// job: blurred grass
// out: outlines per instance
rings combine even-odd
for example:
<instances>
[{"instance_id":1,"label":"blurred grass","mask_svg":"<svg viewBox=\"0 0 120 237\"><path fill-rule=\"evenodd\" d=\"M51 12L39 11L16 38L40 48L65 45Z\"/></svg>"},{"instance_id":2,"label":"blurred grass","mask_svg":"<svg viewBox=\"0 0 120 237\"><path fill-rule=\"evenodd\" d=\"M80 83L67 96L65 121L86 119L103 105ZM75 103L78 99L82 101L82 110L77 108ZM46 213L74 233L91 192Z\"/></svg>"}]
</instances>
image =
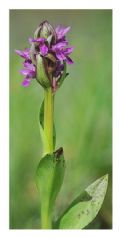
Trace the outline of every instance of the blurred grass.
<instances>
[{"instance_id":1,"label":"blurred grass","mask_svg":"<svg viewBox=\"0 0 120 237\"><path fill-rule=\"evenodd\" d=\"M78 193L96 179L109 172L109 185L106 197L102 208L97 217L87 228L92 229L108 229L112 228L112 203L111 198L112 183L111 179L112 173L112 137L111 121L112 117L112 58L112 10L11 10L10 13L10 228L15 229L35 229L39 228L39 202L35 182L35 174L36 168L42 153L42 146L38 126L38 116L39 110L43 97L43 91L35 81L31 85L28 89L21 86L22 76L18 73L22 66L22 60L14 53L14 49L24 49L27 45L27 38L32 35L38 24L42 21L46 19L55 26L59 24L67 25L71 25L71 30L68 35L69 43L75 47L72 57L74 61L74 65L67 67L70 75L66 80L56 96L55 107L55 119L57 135L57 147L63 146L67 165L64 184L57 199L55 215L56 218Z\"/></svg>"}]
</instances>

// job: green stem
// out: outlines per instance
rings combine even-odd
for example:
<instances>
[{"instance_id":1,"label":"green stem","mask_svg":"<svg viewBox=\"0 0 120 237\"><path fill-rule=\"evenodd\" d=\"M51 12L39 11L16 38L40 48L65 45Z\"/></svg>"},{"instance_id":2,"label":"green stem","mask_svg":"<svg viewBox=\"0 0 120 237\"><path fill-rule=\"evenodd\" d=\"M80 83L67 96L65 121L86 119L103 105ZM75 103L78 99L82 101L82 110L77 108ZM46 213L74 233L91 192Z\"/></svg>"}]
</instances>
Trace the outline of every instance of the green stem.
<instances>
[{"instance_id":1,"label":"green stem","mask_svg":"<svg viewBox=\"0 0 120 237\"><path fill-rule=\"evenodd\" d=\"M53 153L54 146L53 145L53 122L54 106L54 98L51 87L44 90L45 97L44 102L44 132L46 136L47 140L47 145L45 153L49 153L47 154Z\"/></svg>"},{"instance_id":2,"label":"green stem","mask_svg":"<svg viewBox=\"0 0 120 237\"><path fill-rule=\"evenodd\" d=\"M46 138L47 141L44 152L46 154L52 154L54 150L53 139L53 122L54 104L54 96L51 88L48 88L44 90L44 96L45 94L44 101L44 131ZM44 198L41 203L41 228L44 229L52 229L52 210L50 208L49 203L49 199L45 198ZM49 180L49 177L48 178Z\"/></svg>"},{"instance_id":3,"label":"green stem","mask_svg":"<svg viewBox=\"0 0 120 237\"><path fill-rule=\"evenodd\" d=\"M41 228L44 229L52 229L52 213L49 209L49 204L47 205L46 206L44 202L43 206L41 202Z\"/></svg>"}]
</instances>

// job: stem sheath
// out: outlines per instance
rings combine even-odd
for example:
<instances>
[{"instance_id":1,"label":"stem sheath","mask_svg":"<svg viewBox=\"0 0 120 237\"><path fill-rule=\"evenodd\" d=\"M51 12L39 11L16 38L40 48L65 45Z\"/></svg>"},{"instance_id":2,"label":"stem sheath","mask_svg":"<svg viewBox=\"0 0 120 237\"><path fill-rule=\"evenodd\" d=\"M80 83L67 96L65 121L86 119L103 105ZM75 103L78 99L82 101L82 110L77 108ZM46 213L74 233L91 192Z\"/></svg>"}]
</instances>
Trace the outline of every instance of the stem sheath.
<instances>
[{"instance_id":1,"label":"stem sheath","mask_svg":"<svg viewBox=\"0 0 120 237\"><path fill-rule=\"evenodd\" d=\"M44 90L45 97L44 102L44 130L48 143L47 141L47 145L45 153L51 154L52 152L53 154L53 148L54 150L53 143L53 120L54 114L53 116L54 112L54 96L52 92L52 88L51 87Z\"/></svg>"}]
</instances>

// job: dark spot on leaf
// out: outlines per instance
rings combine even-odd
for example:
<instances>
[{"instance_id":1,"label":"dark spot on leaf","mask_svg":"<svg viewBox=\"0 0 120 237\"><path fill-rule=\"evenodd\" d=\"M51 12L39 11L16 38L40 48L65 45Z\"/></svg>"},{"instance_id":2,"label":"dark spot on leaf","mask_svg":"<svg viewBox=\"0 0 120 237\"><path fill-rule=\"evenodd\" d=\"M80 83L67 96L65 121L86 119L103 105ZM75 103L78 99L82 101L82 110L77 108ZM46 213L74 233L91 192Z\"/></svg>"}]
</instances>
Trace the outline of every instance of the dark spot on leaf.
<instances>
[{"instance_id":1,"label":"dark spot on leaf","mask_svg":"<svg viewBox=\"0 0 120 237\"><path fill-rule=\"evenodd\" d=\"M95 204L95 200L92 200L91 205L94 205Z\"/></svg>"},{"instance_id":2,"label":"dark spot on leaf","mask_svg":"<svg viewBox=\"0 0 120 237\"><path fill-rule=\"evenodd\" d=\"M80 218L81 214L80 216L80 212L78 215L78 218Z\"/></svg>"},{"instance_id":3,"label":"dark spot on leaf","mask_svg":"<svg viewBox=\"0 0 120 237\"><path fill-rule=\"evenodd\" d=\"M89 210L87 208L86 213L88 216L89 214Z\"/></svg>"}]
</instances>

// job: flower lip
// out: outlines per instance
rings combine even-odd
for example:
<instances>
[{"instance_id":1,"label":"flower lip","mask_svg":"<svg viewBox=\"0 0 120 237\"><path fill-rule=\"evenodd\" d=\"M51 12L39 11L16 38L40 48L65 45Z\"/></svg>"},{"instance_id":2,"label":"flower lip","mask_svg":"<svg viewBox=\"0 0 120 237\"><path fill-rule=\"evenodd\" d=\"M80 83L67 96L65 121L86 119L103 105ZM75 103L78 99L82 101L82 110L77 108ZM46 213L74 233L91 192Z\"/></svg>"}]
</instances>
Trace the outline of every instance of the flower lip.
<instances>
[{"instance_id":1,"label":"flower lip","mask_svg":"<svg viewBox=\"0 0 120 237\"><path fill-rule=\"evenodd\" d=\"M67 44L68 46L68 41L64 41L60 42L52 46L52 50L55 51L55 50L64 48Z\"/></svg>"},{"instance_id":2,"label":"flower lip","mask_svg":"<svg viewBox=\"0 0 120 237\"><path fill-rule=\"evenodd\" d=\"M35 78L36 76L36 70L34 65L28 61L26 61L22 64L24 65L24 69L20 70L20 73L25 76L25 78L22 83L23 86L26 87L30 85L31 80Z\"/></svg>"},{"instance_id":3,"label":"flower lip","mask_svg":"<svg viewBox=\"0 0 120 237\"><path fill-rule=\"evenodd\" d=\"M68 56L66 58L66 62L70 65L74 63L72 59Z\"/></svg>"},{"instance_id":4,"label":"flower lip","mask_svg":"<svg viewBox=\"0 0 120 237\"><path fill-rule=\"evenodd\" d=\"M68 64L72 64L74 62L67 56L73 51L73 47L65 48L61 47L53 46L52 51L53 49L53 53L54 51L58 60L59 59L61 61L65 60Z\"/></svg>"},{"instance_id":5,"label":"flower lip","mask_svg":"<svg viewBox=\"0 0 120 237\"><path fill-rule=\"evenodd\" d=\"M23 81L22 84L22 86L27 87L30 85L31 79L26 77Z\"/></svg>"},{"instance_id":6,"label":"flower lip","mask_svg":"<svg viewBox=\"0 0 120 237\"><path fill-rule=\"evenodd\" d=\"M44 43L46 39L44 38L35 38L29 37L29 43L35 43L33 42L40 43Z\"/></svg>"},{"instance_id":7,"label":"flower lip","mask_svg":"<svg viewBox=\"0 0 120 237\"><path fill-rule=\"evenodd\" d=\"M27 48L23 51L17 50L15 50L16 54L17 54L23 58L27 59L31 59L30 58L29 52L30 50L31 49Z\"/></svg>"},{"instance_id":8,"label":"flower lip","mask_svg":"<svg viewBox=\"0 0 120 237\"><path fill-rule=\"evenodd\" d=\"M27 77L28 78L34 78L35 74L35 72L26 68L21 70L20 69L20 73Z\"/></svg>"},{"instance_id":9,"label":"flower lip","mask_svg":"<svg viewBox=\"0 0 120 237\"><path fill-rule=\"evenodd\" d=\"M64 27L60 25L58 26L57 26L55 30L57 35L57 39L59 40L63 38L67 33L70 29L72 27L68 26L70 27Z\"/></svg>"},{"instance_id":10,"label":"flower lip","mask_svg":"<svg viewBox=\"0 0 120 237\"><path fill-rule=\"evenodd\" d=\"M35 72L35 66L31 63L30 63L27 61L26 60L23 64L25 68L29 69L30 70Z\"/></svg>"},{"instance_id":11,"label":"flower lip","mask_svg":"<svg viewBox=\"0 0 120 237\"><path fill-rule=\"evenodd\" d=\"M40 46L40 52L42 56L45 56L48 52L48 47L44 44Z\"/></svg>"},{"instance_id":12,"label":"flower lip","mask_svg":"<svg viewBox=\"0 0 120 237\"><path fill-rule=\"evenodd\" d=\"M72 52L74 48L75 47L69 47L64 49L64 54L68 55L68 54L72 53Z\"/></svg>"}]
</instances>

